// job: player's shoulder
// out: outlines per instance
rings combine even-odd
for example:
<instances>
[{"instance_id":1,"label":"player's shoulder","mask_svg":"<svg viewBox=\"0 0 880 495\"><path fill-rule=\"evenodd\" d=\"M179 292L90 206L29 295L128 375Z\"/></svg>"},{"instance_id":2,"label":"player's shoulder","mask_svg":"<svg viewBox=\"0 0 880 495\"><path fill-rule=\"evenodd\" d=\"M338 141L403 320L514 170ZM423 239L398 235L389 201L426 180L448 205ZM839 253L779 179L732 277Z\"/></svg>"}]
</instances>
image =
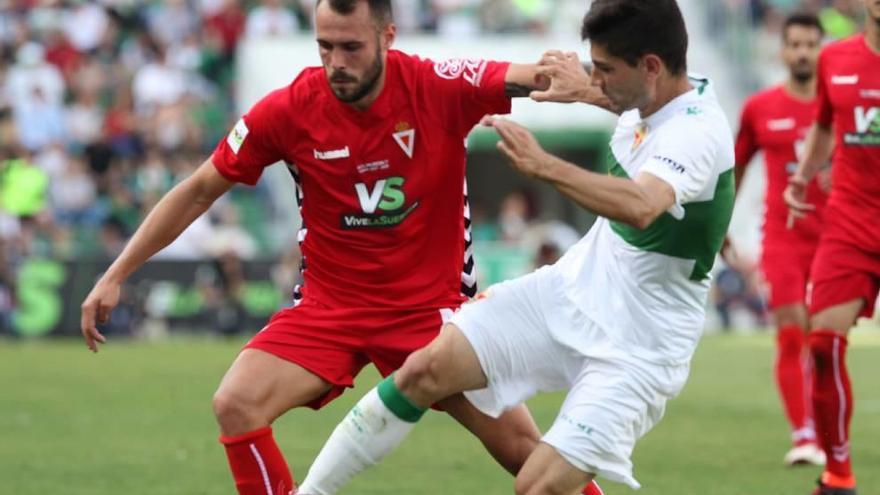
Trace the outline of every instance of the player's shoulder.
<instances>
[{"instance_id":1,"label":"player's shoulder","mask_svg":"<svg viewBox=\"0 0 880 495\"><path fill-rule=\"evenodd\" d=\"M834 41L825 46L822 50L820 57L827 59L830 57L837 57L853 55L858 55L864 51L865 42L863 33L858 33L849 37Z\"/></svg>"},{"instance_id":2,"label":"player's shoulder","mask_svg":"<svg viewBox=\"0 0 880 495\"><path fill-rule=\"evenodd\" d=\"M763 105L777 101L784 95L782 84L778 84L763 89L756 92L747 97L744 103L744 106L751 109L759 109Z\"/></svg>"},{"instance_id":3,"label":"player's shoulder","mask_svg":"<svg viewBox=\"0 0 880 495\"><path fill-rule=\"evenodd\" d=\"M325 71L323 67L306 67L299 74L287 87L288 104L300 107L318 102L326 95L324 90L327 83Z\"/></svg>"}]
</instances>

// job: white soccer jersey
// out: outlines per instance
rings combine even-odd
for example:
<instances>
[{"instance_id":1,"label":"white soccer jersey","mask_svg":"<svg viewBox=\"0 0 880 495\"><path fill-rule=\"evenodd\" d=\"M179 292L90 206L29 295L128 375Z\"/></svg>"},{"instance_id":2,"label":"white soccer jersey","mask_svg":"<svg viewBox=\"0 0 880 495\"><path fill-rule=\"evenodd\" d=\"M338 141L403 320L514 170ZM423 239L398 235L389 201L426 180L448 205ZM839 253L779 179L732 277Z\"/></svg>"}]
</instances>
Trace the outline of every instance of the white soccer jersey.
<instances>
[{"instance_id":1,"label":"white soccer jersey","mask_svg":"<svg viewBox=\"0 0 880 495\"><path fill-rule=\"evenodd\" d=\"M695 89L676 98L647 118L642 120L637 109L621 114L610 145L612 164L608 174L632 179L641 172L651 173L670 184L675 192L677 203L645 229L640 230L623 223L600 218L586 236L563 256L555 267L564 277L567 297L603 330L616 352L664 364L685 364L689 362L703 329L711 268L725 236L732 212L734 196L734 151L731 130L708 79L690 78ZM556 338L588 355L599 352L590 346L588 338L570 329L559 328Z\"/></svg>"}]
</instances>

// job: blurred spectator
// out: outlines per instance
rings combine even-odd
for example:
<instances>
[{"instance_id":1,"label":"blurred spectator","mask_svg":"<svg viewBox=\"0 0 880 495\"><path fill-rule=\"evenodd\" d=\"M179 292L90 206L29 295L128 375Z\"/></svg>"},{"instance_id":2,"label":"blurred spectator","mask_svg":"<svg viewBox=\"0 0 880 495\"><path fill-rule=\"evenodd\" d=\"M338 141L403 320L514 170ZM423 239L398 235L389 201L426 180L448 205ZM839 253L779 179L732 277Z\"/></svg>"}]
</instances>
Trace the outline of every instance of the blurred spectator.
<instances>
[{"instance_id":1,"label":"blurred spectator","mask_svg":"<svg viewBox=\"0 0 880 495\"><path fill-rule=\"evenodd\" d=\"M480 16L481 0L432 0L432 8L438 13L437 30L438 34L451 38L472 37L480 33Z\"/></svg>"},{"instance_id":2,"label":"blurred spectator","mask_svg":"<svg viewBox=\"0 0 880 495\"><path fill-rule=\"evenodd\" d=\"M250 11L247 17L245 32L248 37L254 38L287 36L292 34L299 30L299 20L284 5L283 0L262 0L261 5Z\"/></svg>"},{"instance_id":3,"label":"blurred spectator","mask_svg":"<svg viewBox=\"0 0 880 495\"><path fill-rule=\"evenodd\" d=\"M246 20L245 14L241 8L239 0L224 0L223 7L215 14L205 19L207 29L217 34L222 42L223 53L228 57L232 57L239 40L244 32Z\"/></svg>"},{"instance_id":4,"label":"blurred spectator","mask_svg":"<svg viewBox=\"0 0 880 495\"><path fill-rule=\"evenodd\" d=\"M182 43L186 37L197 30L199 21L198 15L190 6L186 0L163 0L147 8L146 18L150 33L158 44L169 47Z\"/></svg>"},{"instance_id":5,"label":"blurred spectator","mask_svg":"<svg viewBox=\"0 0 880 495\"><path fill-rule=\"evenodd\" d=\"M712 299L721 321L722 329L726 331L731 330L734 320L733 315L736 310L744 311L751 317L755 326L762 327L766 326L768 315L760 288L760 277L756 266L748 263L736 263L732 265L723 264L715 277L715 282L712 292Z\"/></svg>"},{"instance_id":6,"label":"blurred spectator","mask_svg":"<svg viewBox=\"0 0 880 495\"><path fill-rule=\"evenodd\" d=\"M165 50L157 47L153 53L152 59L135 73L132 85L132 90L136 112L142 117L152 116L160 107L173 105L178 103L182 100L188 89L187 78L185 72L168 64Z\"/></svg>"},{"instance_id":7,"label":"blurred spectator","mask_svg":"<svg viewBox=\"0 0 880 495\"><path fill-rule=\"evenodd\" d=\"M827 35L833 39L841 39L853 35L859 30L859 26L856 20L860 15L861 7L859 0L832 0L831 4L824 8L819 13L819 17L822 25Z\"/></svg>"},{"instance_id":8,"label":"blurred spectator","mask_svg":"<svg viewBox=\"0 0 880 495\"><path fill-rule=\"evenodd\" d=\"M64 174L61 179L52 183L50 187L50 195L54 217L61 226L82 225L88 227L97 227L103 219L103 213L100 207L96 202L97 192L95 184L92 178L88 173L86 166L82 158L73 156L66 161Z\"/></svg>"},{"instance_id":9,"label":"blurred spectator","mask_svg":"<svg viewBox=\"0 0 880 495\"><path fill-rule=\"evenodd\" d=\"M103 6L95 2L83 0L74 0L70 3L74 6L64 16L64 29L69 40L77 50L83 53L87 53L97 48L104 36L109 24L109 18Z\"/></svg>"},{"instance_id":10,"label":"blurred spectator","mask_svg":"<svg viewBox=\"0 0 880 495\"><path fill-rule=\"evenodd\" d=\"M9 159L0 162L0 209L20 218L36 216L44 211L47 205L49 180L48 175L31 162L29 158L22 157Z\"/></svg>"},{"instance_id":11,"label":"blurred spectator","mask_svg":"<svg viewBox=\"0 0 880 495\"><path fill-rule=\"evenodd\" d=\"M45 61L45 51L42 45L34 42L27 42L19 48L16 55L16 63L9 71L7 78L7 88L8 96L18 134L19 141L30 151L37 151L42 147L57 141L63 141L65 137L62 108L65 86L60 70Z\"/></svg>"}]
</instances>

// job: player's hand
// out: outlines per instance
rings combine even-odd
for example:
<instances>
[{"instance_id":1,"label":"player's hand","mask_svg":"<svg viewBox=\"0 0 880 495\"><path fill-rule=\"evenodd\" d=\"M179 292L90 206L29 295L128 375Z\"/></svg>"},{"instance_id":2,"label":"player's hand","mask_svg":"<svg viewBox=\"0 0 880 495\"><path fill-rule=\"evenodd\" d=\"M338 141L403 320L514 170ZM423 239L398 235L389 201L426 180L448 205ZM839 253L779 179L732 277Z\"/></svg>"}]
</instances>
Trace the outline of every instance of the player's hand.
<instances>
[{"instance_id":1,"label":"player's hand","mask_svg":"<svg viewBox=\"0 0 880 495\"><path fill-rule=\"evenodd\" d=\"M537 65L536 69L539 75L549 78L550 82L549 89L542 91L534 91L529 95L534 101L566 103L581 102L595 105L605 108L609 108L610 102L599 87L593 86L591 77L579 59L576 53L552 50L545 53Z\"/></svg>"},{"instance_id":2,"label":"player's hand","mask_svg":"<svg viewBox=\"0 0 880 495\"><path fill-rule=\"evenodd\" d=\"M540 178L550 162L550 155L546 153L534 137L527 129L516 123L508 120L491 117L485 117L482 121L483 125L494 128L501 138L497 146L500 151L507 156L514 168L525 175Z\"/></svg>"},{"instance_id":3,"label":"player's hand","mask_svg":"<svg viewBox=\"0 0 880 495\"><path fill-rule=\"evenodd\" d=\"M734 265L738 258L738 254L736 249L729 236L725 236L720 252L720 255L727 265L732 266Z\"/></svg>"},{"instance_id":4,"label":"player's hand","mask_svg":"<svg viewBox=\"0 0 880 495\"><path fill-rule=\"evenodd\" d=\"M806 202L807 179L798 174L794 174L789 178L789 182L784 192L784 200L789 208L790 216L790 221L802 218L815 209L815 205Z\"/></svg>"},{"instance_id":5,"label":"player's hand","mask_svg":"<svg viewBox=\"0 0 880 495\"><path fill-rule=\"evenodd\" d=\"M102 279L98 281L81 306L81 331L88 347L93 352L98 352L98 343L105 343L106 339L98 330L96 325L105 323L108 321L111 310L118 304L120 295L120 284Z\"/></svg>"}]
</instances>

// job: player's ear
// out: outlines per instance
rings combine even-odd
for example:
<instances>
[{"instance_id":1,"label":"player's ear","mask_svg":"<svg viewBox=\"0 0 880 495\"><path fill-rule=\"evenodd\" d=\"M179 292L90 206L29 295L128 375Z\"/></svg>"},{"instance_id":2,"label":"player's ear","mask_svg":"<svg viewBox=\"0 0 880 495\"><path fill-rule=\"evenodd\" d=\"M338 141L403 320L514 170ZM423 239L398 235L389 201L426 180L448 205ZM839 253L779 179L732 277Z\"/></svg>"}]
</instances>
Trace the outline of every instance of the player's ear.
<instances>
[{"instance_id":1,"label":"player's ear","mask_svg":"<svg viewBox=\"0 0 880 495\"><path fill-rule=\"evenodd\" d=\"M659 56L650 53L643 56L641 60L641 64L649 77L657 78L664 69L665 65L662 61Z\"/></svg>"},{"instance_id":2,"label":"player's ear","mask_svg":"<svg viewBox=\"0 0 880 495\"><path fill-rule=\"evenodd\" d=\"M391 48L396 38L396 25L393 23L389 23L382 29L382 33L380 37L382 44L382 49L386 51Z\"/></svg>"}]
</instances>

